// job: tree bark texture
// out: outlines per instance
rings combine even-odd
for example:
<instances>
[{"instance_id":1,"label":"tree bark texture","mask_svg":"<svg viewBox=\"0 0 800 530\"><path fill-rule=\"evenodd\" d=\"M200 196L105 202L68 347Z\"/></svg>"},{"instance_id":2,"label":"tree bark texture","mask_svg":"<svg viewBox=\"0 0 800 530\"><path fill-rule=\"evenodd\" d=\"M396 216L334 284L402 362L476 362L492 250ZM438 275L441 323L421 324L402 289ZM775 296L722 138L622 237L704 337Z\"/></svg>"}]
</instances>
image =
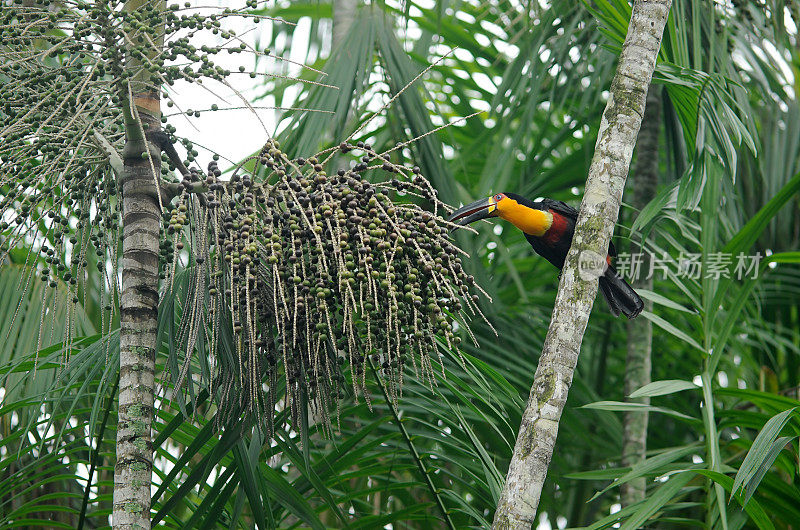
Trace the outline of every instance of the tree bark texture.
<instances>
[{"instance_id":1,"label":"tree bark texture","mask_svg":"<svg viewBox=\"0 0 800 530\"><path fill-rule=\"evenodd\" d=\"M157 334L159 239L160 212L150 165L147 160L126 159L123 176L123 246L120 345L120 381L117 438L117 456L114 481L113 524L115 529L150 529L150 490L153 456L151 429L154 398L154 376ZM157 171L160 167L160 156L154 156L153 161Z\"/></svg>"},{"instance_id":2,"label":"tree bark texture","mask_svg":"<svg viewBox=\"0 0 800 530\"><path fill-rule=\"evenodd\" d=\"M658 154L661 117L661 86L651 85L648 91L644 116L637 142L637 158L633 175L634 191L633 206L640 211L654 197L658 182L659 160ZM649 319L639 318L628 322L627 352L624 391L626 397L636 390L651 382L652 324ZM624 413L622 462L624 466L632 466L645 459L649 412L645 411L629 411ZM621 485L621 498L622 508L644 500L646 492L646 478L640 477ZM644 254L641 271L633 280L633 287L652 291L653 279L648 275L650 265L649 256ZM644 253L644 244L633 244L631 249L631 253ZM649 397L627 398L629 401L649 404ZM645 300L645 310L652 311L652 302Z\"/></svg>"},{"instance_id":3,"label":"tree bark texture","mask_svg":"<svg viewBox=\"0 0 800 530\"><path fill-rule=\"evenodd\" d=\"M126 126L126 144L123 152L124 166L121 185L123 236L122 283L120 323L120 373L117 439L112 519L113 529L150 529L151 484L153 453L151 430L153 416L155 359L157 343L158 312L159 232L161 213L155 180L160 174L160 148L148 144L143 133L160 128L160 102L158 88L139 62L128 57L125 68L132 74L128 94L121 94ZM128 10L137 10L147 0L130 0L124 7ZM154 7L164 9L163 1ZM142 155L149 152L149 158Z\"/></svg>"},{"instance_id":4,"label":"tree bark texture","mask_svg":"<svg viewBox=\"0 0 800 530\"><path fill-rule=\"evenodd\" d=\"M572 243L561 277L553 314L520 428L505 483L494 518L493 529L530 529L534 524L542 488L554 448L559 422L572 380L583 336L598 287L596 274L579 274L579 266L596 262L597 257L605 256L617 217L632 154L644 112L647 90L651 79L672 0L636 0L633 6L631 19L607 105L601 120L598 138Z\"/></svg>"}]
</instances>

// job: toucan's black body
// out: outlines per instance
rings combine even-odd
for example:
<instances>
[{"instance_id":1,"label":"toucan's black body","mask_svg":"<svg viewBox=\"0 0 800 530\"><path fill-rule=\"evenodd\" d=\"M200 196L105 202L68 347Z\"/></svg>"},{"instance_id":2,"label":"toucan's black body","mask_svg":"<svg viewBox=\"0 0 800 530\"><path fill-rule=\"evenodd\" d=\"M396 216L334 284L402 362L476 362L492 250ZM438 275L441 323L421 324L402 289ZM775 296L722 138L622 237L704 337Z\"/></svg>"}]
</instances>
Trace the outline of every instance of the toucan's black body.
<instances>
[{"instance_id":1,"label":"toucan's black body","mask_svg":"<svg viewBox=\"0 0 800 530\"><path fill-rule=\"evenodd\" d=\"M466 224L482 218L498 216L509 220L516 225L520 215L519 211L513 215L509 213L512 209L524 208L546 212L550 221L540 232L524 234L534 251L546 259L557 268L562 269L571 244L579 211L561 201L546 199L533 201L513 193L501 193L487 200L477 201L458 210L451 216L451 221ZM635 318L642 310L644 305L642 300L630 285L621 278L610 263L610 258L617 255L612 243L608 248L607 268L599 279L599 287L613 314L617 317L621 312L629 318ZM501 202L510 199L508 203Z\"/></svg>"},{"instance_id":2,"label":"toucan's black body","mask_svg":"<svg viewBox=\"0 0 800 530\"><path fill-rule=\"evenodd\" d=\"M550 212L553 216L553 225L543 237L535 236L528 234L524 234L535 251L559 269L563 268L564 262L571 243L578 214L577 210L563 202L550 199L544 199L537 201L532 201L516 194L506 193L507 197L512 198L524 206ZM616 255L612 244L611 255ZM562 219L567 222L558 223ZM552 237L557 233L558 237Z\"/></svg>"}]
</instances>

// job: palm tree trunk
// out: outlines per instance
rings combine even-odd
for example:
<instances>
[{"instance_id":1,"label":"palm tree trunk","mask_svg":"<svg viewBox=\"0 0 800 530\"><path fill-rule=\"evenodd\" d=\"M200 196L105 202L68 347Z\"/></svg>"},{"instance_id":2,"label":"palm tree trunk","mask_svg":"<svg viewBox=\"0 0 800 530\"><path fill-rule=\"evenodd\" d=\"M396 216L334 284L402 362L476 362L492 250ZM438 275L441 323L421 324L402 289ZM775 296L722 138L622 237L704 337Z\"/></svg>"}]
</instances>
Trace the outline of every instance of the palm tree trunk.
<instances>
[{"instance_id":1,"label":"palm tree trunk","mask_svg":"<svg viewBox=\"0 0 800 530\"><path fill-rule=\"evenodd\" d=\"M543 485L555 443L560 418L572 380L583 336L598 287L597 275L586 269L585 265L605 256L617 217L626 178L645 107L646 93L651 79L672 0L636 0L607 105L603 116L572 245L562 273L553 314L540 359L493 524L494 529L530 529L534 523Z\"/></svg>"},{"instance_id":2,"label":"palm tree trunk","mask_svg":"<svg viewBox=\"0 0 800 530\"><path fill-rule=\"evenodd\" d=\"M643 122L637 141L637 157L634 175L634 195L633 206L639 210L654 198L658 180L659 160L658 156L661 109L661 90L659 86L651 85L648 92ZM649 320L641 318L628 321L627 356L624 389L626 397L651 381L652 324ZM629 411L624 414L622 462L624 466L631 466L645 459L649 413L645 411ZM645 498L646 482L644 476L621 485L621 503L624 508ZM649 265L648 256L644 255L641 273L634 278L633 287L652 290L653 284L652 277L648 277ZM643 244L633 244L631 249L632 253L643 253ZM632 401L649 404L649 398L628 398ZM645 301L645 310L652 311L652 302Z\"/></svg>"},{"instance_id":3,"label":"palm tree trunk","mask_svg":"<svg viewBox=\"0 0 800 530\"><path fill-rule=\"evenodd\" d=\"M121 95L126 131L122 185L123 246L120 333L120 371L117 440L117 457L115 467L112 522L115 529L150 529L150 491L153 457L151 427L153 415L155 358L157 342L157 329L160 208L155 180L160 174L160 149L147 143L146 132L160 128L160 102L158 86L139 62L129 56L125 66L131 77L128 92ZM124 8L132 12L143 6L147 0L129 0ZM150 51L153 55L163 43L163 31L162 38ZM163 11L165 2L156 2L155 8Z\"/></svg>"}]
</instances>

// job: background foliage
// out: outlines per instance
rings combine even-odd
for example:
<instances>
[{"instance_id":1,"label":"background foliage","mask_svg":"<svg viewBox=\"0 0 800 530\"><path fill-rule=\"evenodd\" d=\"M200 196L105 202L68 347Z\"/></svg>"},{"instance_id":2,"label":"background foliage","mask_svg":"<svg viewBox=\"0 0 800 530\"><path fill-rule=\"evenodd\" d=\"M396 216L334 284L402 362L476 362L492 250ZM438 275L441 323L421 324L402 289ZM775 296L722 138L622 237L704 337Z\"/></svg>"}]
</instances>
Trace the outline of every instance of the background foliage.
<instances>
[{"instance_id":1,"label":"background foliage","mask_svg":"<svg viewBox=\"0 0 800 530\"><path fill-rule=\"evenodd\" d=\"M543 526L603 528L622 521L624 527L788 528L800 519L800 385L799 240L800 141L798 103L797 7L778 3L674 1L654 80L664 86L660 195L640 212L625 208L616 234L620 248L641 237L656 254L711 256L719 252L763 255L757 279L656 276L650 319L654 322L653 383L637 393L652 396L648 460L632 469L620 467L624 402L625 325L599 307L592 316L540 508ZM474 322L478 348L466 342L464 367L445 348L436 388L409 379L397 408L376 383L369 384L372 407L351 400L342 406L340 434L330 439L312 419L301 433L278 429L272 442L244 419L237 428L217 430L207 388L196 384L175 393L167 367L176 362L169 316L179 321L188 296L188 273L163 295L158 367L164 375L156 431L154 522L175 528L260 527L463 528L490 524L555 296L558 272L536 256L517 232L487 225L455 239L473 257L464 264L493 298L481 306L497 333L484 323ZM349 136L370 113L395 97L386 110L351 140L371 141L378 153L477 111L485 111L414 141L396 153L418 162L445 202L454 205L499 191L578 202L630 8L626 2L414 2L360 5L343 40L331 49L330 22L335 4L314 1L270 4L258 12L288 21L311 20L311 31L275 21L262 33L261 46L277 55L301 53L339 91L279 78L264 83L262 99L334 112L286 115L278 136L290 156L320 150ZM2 264L0 310L0 527L95 527L109 524L114 445L117 336L101 318L98 297L89 292L78 308L80 334L65 352L56 323L66 301L43 296L24 265L11 257ZM619 510L618 485L639 475L649 478L644 502ZM50 330L39 337L39 321L44 313ZM414 85L397 92L432 64Z\"/></svg>"}]
</instances>

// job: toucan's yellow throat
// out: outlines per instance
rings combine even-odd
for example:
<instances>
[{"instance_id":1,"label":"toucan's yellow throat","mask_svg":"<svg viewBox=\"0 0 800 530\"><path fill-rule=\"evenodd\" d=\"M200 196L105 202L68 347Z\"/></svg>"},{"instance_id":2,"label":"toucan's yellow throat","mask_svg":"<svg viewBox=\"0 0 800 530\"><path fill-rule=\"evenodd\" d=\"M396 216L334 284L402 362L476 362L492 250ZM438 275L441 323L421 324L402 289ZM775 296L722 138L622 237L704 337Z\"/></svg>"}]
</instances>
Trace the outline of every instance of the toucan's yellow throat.
<instances>
[{"instance_id":1,"label":"toucan's yellow throat","mask_svg":"<svg viewBox=\"0 0 800 530\"><path fill-rule=\"evenodd\" d=\"M524 233L535 236L543 236L551 226L553 221L552 214L549 212L525 206L510 198L506 197L496 203L497 215L501 218L510 222Z\"/></svg>"}]
</instances>

